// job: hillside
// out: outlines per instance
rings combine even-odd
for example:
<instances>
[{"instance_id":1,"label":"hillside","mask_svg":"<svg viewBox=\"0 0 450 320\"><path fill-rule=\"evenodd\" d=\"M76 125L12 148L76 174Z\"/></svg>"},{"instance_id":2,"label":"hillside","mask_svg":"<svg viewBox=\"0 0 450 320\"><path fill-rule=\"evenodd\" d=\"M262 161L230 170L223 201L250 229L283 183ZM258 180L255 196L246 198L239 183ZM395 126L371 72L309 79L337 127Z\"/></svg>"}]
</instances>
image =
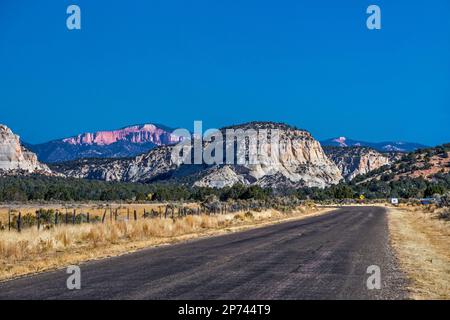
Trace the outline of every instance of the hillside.
<instances>
[{"instance_id":1,"label":"hillside","mask_svg":"<svg viewBox=\"0 0 450 320\"><path fill-rule=\"evenodd\" d=\"M327 155L338 167L341 171L343 177L348 181L352 181L356 176L366 174L383 166L391 164L401 156L397 153L381 153L369 147L322 147Z\"/></svg>"},{"instance_id":2,"label":"hillside","mask_svg":"<svg viewBox=\"0 0 450 320\"><path fill-rule=\"evenodd\" d=\"M445 144L443 145L432 148L420 149L404 155L397 161L389 165L384 166L367 174L367 175L358 177L354 181L358 183L365 182L372 180L397 181L406 178L422 178L428 181L436 180L441 175L449 174L450 168L450 144Z\"/></svg>"}]
</instances>

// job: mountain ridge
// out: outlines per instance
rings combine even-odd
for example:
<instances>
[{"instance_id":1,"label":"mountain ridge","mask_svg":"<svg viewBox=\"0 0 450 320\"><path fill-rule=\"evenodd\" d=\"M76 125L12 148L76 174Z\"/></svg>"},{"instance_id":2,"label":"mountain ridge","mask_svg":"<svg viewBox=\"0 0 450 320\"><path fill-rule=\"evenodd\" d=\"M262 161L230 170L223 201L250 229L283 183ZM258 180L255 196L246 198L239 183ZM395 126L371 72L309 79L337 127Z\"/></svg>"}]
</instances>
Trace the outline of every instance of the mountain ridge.
<instances>
[{"instance_id":1,"label":"mountain ridge","mask_svg":"<svg viewBox=\"0 0 450 320\"><path fill-rule=\"evenodd\" d=\"M83 158L113 158L132 157L146 152L157 146L172 144L178 142L179 138L174 136L171 129L167 126L148 123L123 127L119 129L90 132L81 133L70 137L53 140L45 143L37 144L26 144L28 148L37 154L39 159L44 162L49 163L68 161Z\"/></svg>"},{"instance_id":2,"label":"mountain ridge","mask_svg":"<svg viewBox=\"0 0 450 320\"><path fill-rule=\"evenodd\" d=\"M267 135L258 138L259 150L269 150L272 146L267 137L272 135L274 129L279 130L279 142L278 146L280 151L279 158L275 159L271 156L258 154L258 163L211 164L205 167L197 166L199 170L195 172L193 165L179 164L171 157L174 146L160 146L136 157L123 160L114 160L103 162L100 167L87 160L81 167L66 165L56 165L54 169L68 176L92 179L101 179L113 181L138 182L146 182L154 180L161 176L165 179L176 177L186 177L195 173L199 176L192 184L196 186L213 187L220 188L239 183L248 185L261 184L265 187L277 187L285 185L301 187L302 186L311 186L324 187L328 185L338 183L342 178L340 171L332 161L328 159L318 141L314 139L308 131L295 128L284 124L269 122L252 122L221 128L222 133L228 129L269 129L271 133L262 131ZM222 147L226 148L230 146L226 142ZM211 142L205 142L204 148L208 146ZM188 149L192 150L191 144Z\"/></svg>"},{"instance_id":3,"label":"mountain ridge","mask_svg":"<svg viewBox=\"0 0 450 320\"><path fill-rule=\"evenodd\" d=\"M342 136L334 138L319 141L322 146L347 147L354 147L352 146L361 147L369 147L377 151L382 152L409 152L414 151L418 149L428 148L429 146L414 142L394 141L370 142L360 140L356 140L352 139Z\"/></svg>"},{"instance_id":4,"label":"mountain ridge","mask_svg":"<svg viewBox=\"0 0 450 320\"><path fill-rule=\"evenodd\" d=\"M27 148L37 154L39 161L46 163L53 163L62 162L84 158L114 158L133 157L145 153L158 146L165 145L169 145L178 142L177 138L172 135L173 129L169 126L157 123L149 122L120 127L116 129L85 132L75 135L63 138L55 139L46 142L35 144L26 143L22 142ZM332 146L342 147L351 146L365 146L370 147L380 152L408 152L428 147L422 144L413 142L390 141L382 142L367 142L359 140L355 140L344 137L338 137L319 141L323 147ZM225 126L220 129L225 130L229 128L243 128L257 124L267 126L276 125L282 128L297 130L308 132L308 131L286 123L266 121L253 121L240 124Z\"/></svg>"}]
</instances>

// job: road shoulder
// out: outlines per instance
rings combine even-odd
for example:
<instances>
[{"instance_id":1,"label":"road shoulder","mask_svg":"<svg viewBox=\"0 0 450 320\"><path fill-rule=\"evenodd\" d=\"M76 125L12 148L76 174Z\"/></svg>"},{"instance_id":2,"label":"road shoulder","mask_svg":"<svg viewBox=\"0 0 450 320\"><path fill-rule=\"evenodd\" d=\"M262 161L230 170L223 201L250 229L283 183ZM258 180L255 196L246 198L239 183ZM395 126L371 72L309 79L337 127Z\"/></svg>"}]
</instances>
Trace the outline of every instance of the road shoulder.
<instances>
[{"instance_id":1,"label":"road shoulder","mask_svg":"<svg viewBox=\"0 0 450 320\"><path fill-rule=\"evenodd\" d=\"M390 237L391 244L394 249L399 260L400 266L409 278L410 282L408 289L409 294L412 299L450 299L450 222L439 218L438 214L425 212L417 208L389 208L388 217Z\"/></svg>"}]
</instances>

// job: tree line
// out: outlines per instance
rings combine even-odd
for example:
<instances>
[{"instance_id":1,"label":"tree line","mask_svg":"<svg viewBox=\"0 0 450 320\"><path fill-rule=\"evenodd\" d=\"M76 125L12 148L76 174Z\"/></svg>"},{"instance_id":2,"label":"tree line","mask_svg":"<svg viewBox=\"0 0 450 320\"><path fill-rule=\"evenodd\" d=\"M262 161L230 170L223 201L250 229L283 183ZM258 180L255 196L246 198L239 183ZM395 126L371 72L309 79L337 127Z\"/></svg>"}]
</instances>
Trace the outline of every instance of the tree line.
<instances>
[{"instance_id":1,"label":"tree line","mask_svg":"<svg viewBox=\"0 0 450 320\"><path fill-rule=\"evenodd\" d=\"M256 186L248 186L238 185L221 189L193 187L184 184L166 183L154 183L150 184L115 182L107 182L103 181L35 175L29 176L6 176L0 178L0 202L15 201L180 201L185 200L204 201L212 194L222 201L226 201L230 199L239 200L255 199L260 200L267 199L272 193L271 189L266 189Z\"/></svg>"},{"instance_id":2,"label":"tree line","mask_svg":"<svg viewBox=\"0 0 450 320\"><path fill-rule=\"evenodd\" d=\"M258 186L246 186L239 184L221 189L200 187L191 187L185 184L165 183L154 183L150 184L115 182L56 177L51 177L35 175L31 176L8 176L0 178L0 202L17 201L204 201L213 196L221 201L236 200L269 200L276 196L294 196L301 200L357 199L362 194L368 199L376 199L393 197L404 198L415 198L428 197L437 194L444 194L450 190L450 174L437 173L431 181L421 178L411 178L407 177L397 180L382 179L363 182L357 181L345 182L322 189L318 188L276 189L263 188Z\"/></svg>"}]
</instances>

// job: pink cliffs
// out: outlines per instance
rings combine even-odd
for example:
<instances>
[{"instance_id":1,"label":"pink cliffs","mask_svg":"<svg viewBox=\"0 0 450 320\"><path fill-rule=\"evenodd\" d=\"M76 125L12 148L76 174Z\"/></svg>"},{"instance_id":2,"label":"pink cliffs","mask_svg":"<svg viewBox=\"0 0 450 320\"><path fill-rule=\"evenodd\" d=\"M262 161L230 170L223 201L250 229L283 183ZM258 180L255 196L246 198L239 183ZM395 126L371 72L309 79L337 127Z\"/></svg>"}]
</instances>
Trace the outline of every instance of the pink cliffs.
<instances>
[{"instance_id":1,"label":"pink cliffs","mask_svg":"<svg viewBox=\"0 0 450 320\"><path fill-rule=\"evenodd\" d=\"M110 131L100 131L92 133L85 133L77 135L77 136L64 139L63 142L74 145L93 145L106 146L121 141L125 141L138 144L147 143L152 143L156 145L165 145L177 142L180 140L169 131L151 124L145 124L143 125L137 125Z\"/></svg>"}]
</instances>

